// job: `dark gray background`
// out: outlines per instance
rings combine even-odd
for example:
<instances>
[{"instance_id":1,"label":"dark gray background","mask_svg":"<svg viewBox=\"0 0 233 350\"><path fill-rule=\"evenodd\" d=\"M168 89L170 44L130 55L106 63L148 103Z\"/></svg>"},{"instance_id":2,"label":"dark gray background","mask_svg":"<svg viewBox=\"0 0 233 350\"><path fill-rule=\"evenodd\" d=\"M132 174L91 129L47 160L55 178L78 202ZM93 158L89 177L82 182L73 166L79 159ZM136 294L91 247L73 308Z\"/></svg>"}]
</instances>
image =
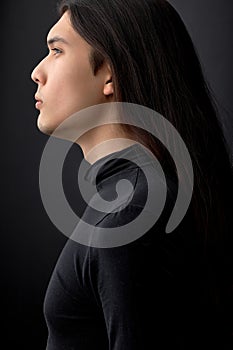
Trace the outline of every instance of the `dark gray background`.
<instances>
[{"instance_id":1,"label":"dark gray background","mask_svg":"<svg viewBox=\"0 0 233 350\"><path fill-rule=\"evenodd\" d=\"M67 239L52 224L46 214L40 198L38 180L39 160L48 137L39 132L36 126L37 112L34 107L34 94L37 86L29 79L32 69L47 52L45 41L48 30L56 20L55 7L55 1L49 0L32 1L26 0L16 1L10 0L3 5L3 19L1 23L3 36L1 55L2 61L2 94L1 128L2 154L2 234L2 261L1 289L3 293L2 302L2 317L6 326L5 337L7 344L6 349L20 348L37 350L45 348L47 332L42 312L42 304L47 285L56 260ZM192 37L199 54L205 75L219 102L220 114L229 146L233 154L233 100L231 95L233 72L232 65L233 47L232 42L233 20L233 0L174 0L170 2L177 8ZM82 157L81 151L77 145L72 151L66 166L66 178L65 182L74 184L77 168L73 164L78 164ZM78 191L74 192L68 185L67 190L71 202L78 204L77 210L82 210L83 204L80 200Z\"/></svg>"}]
</instances>

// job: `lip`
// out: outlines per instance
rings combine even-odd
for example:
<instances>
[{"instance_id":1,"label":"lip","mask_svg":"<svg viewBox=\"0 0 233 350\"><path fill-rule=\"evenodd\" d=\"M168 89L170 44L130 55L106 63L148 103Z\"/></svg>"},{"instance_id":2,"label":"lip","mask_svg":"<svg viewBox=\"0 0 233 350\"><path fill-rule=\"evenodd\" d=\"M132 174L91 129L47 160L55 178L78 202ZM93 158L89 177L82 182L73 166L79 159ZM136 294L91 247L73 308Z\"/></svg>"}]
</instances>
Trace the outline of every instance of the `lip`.
<instances>
[{"instance_id":1,"label":"lip","mask_svg":"<svg viewBox=\"0 0 233 350\"><path fill-rule=\"evenodd\" d=\"M35 107L38 109L40 109L43 103L43 101L37 96L39 95L35 95L35 98L37 102L36 101Z\"/></svg>"},{"instance_id":2,"label":"lip","mask_svg":"<svg viewBox=\"0 0 233 350\"><path fill-rule=\"evenodd\" d=\"M36 108L39 109L41 108L43 102L41 101L37 101L35 105Z\"/></svg>"}]
</instances>

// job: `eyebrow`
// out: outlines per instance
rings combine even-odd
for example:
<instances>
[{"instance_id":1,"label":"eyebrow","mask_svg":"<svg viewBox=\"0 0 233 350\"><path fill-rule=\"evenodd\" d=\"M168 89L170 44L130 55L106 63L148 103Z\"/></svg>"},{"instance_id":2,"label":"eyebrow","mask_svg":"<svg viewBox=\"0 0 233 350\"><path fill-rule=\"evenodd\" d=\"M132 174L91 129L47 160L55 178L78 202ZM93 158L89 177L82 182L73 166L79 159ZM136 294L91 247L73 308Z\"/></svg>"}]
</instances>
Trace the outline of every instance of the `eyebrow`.
<instances>
[{"instance_id":1,"label":"eyebrow","mask_svg":"<svg viewBox=\"0 0 233 350\"><path fill-rule=\"evenodd\" d=\"M48 47L50 45L51 45L56 42L61 42L65 44L68 44L68 42L63 38L59 36L57 36L50 38L47 42Z\"/></svg>"}]
</instances>

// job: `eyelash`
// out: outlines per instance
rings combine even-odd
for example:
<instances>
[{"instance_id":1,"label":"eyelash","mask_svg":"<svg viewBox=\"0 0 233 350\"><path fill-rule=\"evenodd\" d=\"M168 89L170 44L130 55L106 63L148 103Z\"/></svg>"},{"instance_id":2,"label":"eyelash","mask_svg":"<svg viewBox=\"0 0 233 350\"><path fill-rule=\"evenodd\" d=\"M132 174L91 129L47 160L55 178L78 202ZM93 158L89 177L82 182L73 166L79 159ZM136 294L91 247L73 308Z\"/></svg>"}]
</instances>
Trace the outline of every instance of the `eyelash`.
<instances>
[{"instance_id":1,"label":"eyelash","mask_svg":"<svg viewBox=\"0 0 233 350\"><path fill-rule=\"evenodd\" d=\"M61 50L57 48L53 48L52 50L51 48L51 51L55 51L55 52L54 56L55 55L62 53L62 51Z\"/></svg>"}]
</instances>

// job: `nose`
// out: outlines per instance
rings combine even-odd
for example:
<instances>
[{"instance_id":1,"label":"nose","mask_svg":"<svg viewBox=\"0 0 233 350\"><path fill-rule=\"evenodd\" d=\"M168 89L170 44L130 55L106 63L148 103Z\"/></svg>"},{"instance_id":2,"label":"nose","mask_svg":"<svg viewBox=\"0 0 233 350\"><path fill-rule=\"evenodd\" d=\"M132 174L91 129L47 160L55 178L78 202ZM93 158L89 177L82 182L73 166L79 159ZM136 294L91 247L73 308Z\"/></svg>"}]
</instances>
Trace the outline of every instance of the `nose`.
<instances>
[{"instance_id":1,"label":"nose","mask_svg":"<svg viewBox=\"0 0 233 350\"><path fill-rule=\"evenodd\" d=\"M42 70L42 65L43 59L34 69L31 74L31 78L34 82L38 84L41 83L39 84L44 84L46 79L45 78L45 73L43 69Z\"/></svg>"}]
</instances>

